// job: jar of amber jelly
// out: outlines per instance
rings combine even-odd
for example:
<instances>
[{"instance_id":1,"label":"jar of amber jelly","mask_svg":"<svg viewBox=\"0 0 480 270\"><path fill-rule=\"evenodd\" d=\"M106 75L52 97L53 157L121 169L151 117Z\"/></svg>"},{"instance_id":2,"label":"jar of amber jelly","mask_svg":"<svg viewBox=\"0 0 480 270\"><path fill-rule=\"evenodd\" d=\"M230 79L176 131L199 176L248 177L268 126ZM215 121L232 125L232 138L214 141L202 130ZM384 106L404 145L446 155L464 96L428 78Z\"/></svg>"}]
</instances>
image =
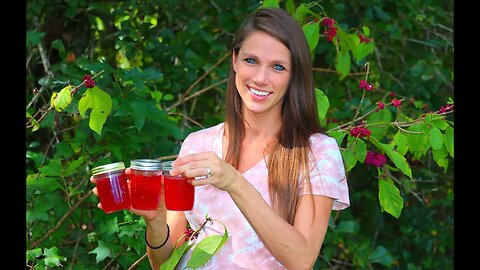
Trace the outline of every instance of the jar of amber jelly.
<instances>
[{"instance_id":1,"label":"jar of amber jelly","mask_svg":"<svg viewBox=\"0 0 480 270\"><path fill-rule=\"evenodd\" d=\"M193 209L194 203L195 194L195 190L194 186L189 183L189 180L194 180L194 178L188 178L182 175L175 175L177 176L170 175L169 171L172 170L172 161L166 161L162 163L163 171L164 187L165 205L167 210L180 211L188 211Z\"/></svg>"},{"instance_id":2,"label":"jar of amber jelly","mask_svg":"<svg viewBox=\"0 0 480 270\"><path fill-rule=\"evenodd\" d=\"M117 162L96 167L92 169L92 175L95 180L99 198L102 208L105 213L111 213L117 211L128 209L130 208L130 197L127 179L125 172L125 167L124 162Z\"/></svg>"},{"instance_id":3,"label":"jar of amber jelly","mask_svg":"<svg viewBox=\"0 0 480 270\"><path fill-rule=\"evenodd\" d=\"M130 186L131 204L132 208L142 210L155 210L158 208L160 200L162 184L162 164L160 160L154 159L136 159L131 161L130 165L131 173L128 177L130 181Z\"/></svg>"}]
</instances>

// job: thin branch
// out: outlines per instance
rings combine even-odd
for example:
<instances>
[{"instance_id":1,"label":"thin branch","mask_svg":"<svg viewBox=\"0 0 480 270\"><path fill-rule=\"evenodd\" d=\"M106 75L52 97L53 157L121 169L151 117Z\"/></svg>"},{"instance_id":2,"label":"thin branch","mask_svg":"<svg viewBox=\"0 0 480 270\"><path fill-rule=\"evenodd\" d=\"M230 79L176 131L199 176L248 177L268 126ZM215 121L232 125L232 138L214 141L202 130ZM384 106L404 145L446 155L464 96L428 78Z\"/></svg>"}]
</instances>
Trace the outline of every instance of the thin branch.
<instances>
[{"instance_id":1,"label":"thin branch","mask_svg":"<svg viewBox=\"0 0 480 270\"><path fill-rule=\"evenodd\" d=\"M109 269L110 265L126 250L127 246L128 245L124 245L122 249L115 257L111 259L108 263L103 269L104 270Z\"/></svg>"},{"instance_id":2,"label":"thin branch","mask_svg":"<svg viewBox=\"0 0 480 270\"><path fill-rule=\"evenodd\" d=\"M138 266L138 264L142 261L147 257L147 253L145 253L145 254L132 264L128 269L129 270L133 269Z\"/></svg>"},{"instance_id":3,"label":"thin branch","mask_svg":"<svg viewBox=\"0 0 480 270\"><path fill-rule=\"evenodd\" d=\"M167 114L172 115L179 115L185 118L191 122L197 125L201 128L203 129L205 127L198 122L191 118L187 115L182 113L176 112L170 112Z\"/></svg>"},{"instance_id":4,"label":"thin branch","mask_svg":"<svg viewBox=\"0 0 480 270\"><path fill-rule=\"evenodd\" d=\"M68 210L55 226L48 231L42 238L33 244L31 245L29 249L32 249L36 247L42 242L45 240L58 229L69 216L92 194L93 194L93 190L91 190L83 196L75 205Z\"/></svg>"},{"instance_id":5,"label":"thin branch","mask_svg":"<svg viewBox=\"0 0 480 270\"><path fill-rule=\"evenodd\" d=\"M211 73L211 71L227 58L230 54L230 52L229 52L224 55L206 72L190 85L188 89L181 95L178 101L166 109L166 111L168 111L177 106L183 103L185 98L194 87L210 73Z\"/></svg>"}]
</instances>

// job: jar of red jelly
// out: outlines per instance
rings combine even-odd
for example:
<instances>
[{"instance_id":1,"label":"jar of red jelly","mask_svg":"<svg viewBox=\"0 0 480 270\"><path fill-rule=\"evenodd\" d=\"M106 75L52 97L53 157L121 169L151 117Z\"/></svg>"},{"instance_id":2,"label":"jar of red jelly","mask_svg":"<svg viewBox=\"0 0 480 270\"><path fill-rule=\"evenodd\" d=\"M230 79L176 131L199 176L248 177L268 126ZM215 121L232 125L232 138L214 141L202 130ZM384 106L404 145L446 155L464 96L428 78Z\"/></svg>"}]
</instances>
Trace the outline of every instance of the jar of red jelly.
<instances>
[{"instance_id":1,"label":"jar of red jelly","mask_svg":"<svg viewBox=\"0 0 480 270\"><path fill-rule=\"evenodd\" d=\"M155 210L158 208L161 196L162 180L162 163L160 160L152 159L136 159L131 161L130 165L131 173L129 176L130 184L130 188L131 204L132 208L142 210Z\"/></svg>"},{"instance_id":2,"label":"jar of red jelly","mask_svg":"<svg viewBox=\"0 0 480 270\"><path fill-rule=\"evenodd\" d=\"M104 212L107 213L128 209L130 208L130 198L124 162L118 162L99 166L92 169L92 175L96 182L96 187L98 192L98 196Z\"/></svg>"},{"instance_id":3,"label":"jar of red jelly","mask_svg":"<svg viewBox=\"0 0 480 270\"><path fill-rule=\"evenodd\" d=\"M167 210L182 211L187 211L193 209L195 194L195 190L193 185L188 182L190 180L194 180L194 178L188 178L182 175L171 176L169 172L172 168L172 161L167 161L162 163L163 170L164 186L165 205Z\"/></svg>"}]
</instances>

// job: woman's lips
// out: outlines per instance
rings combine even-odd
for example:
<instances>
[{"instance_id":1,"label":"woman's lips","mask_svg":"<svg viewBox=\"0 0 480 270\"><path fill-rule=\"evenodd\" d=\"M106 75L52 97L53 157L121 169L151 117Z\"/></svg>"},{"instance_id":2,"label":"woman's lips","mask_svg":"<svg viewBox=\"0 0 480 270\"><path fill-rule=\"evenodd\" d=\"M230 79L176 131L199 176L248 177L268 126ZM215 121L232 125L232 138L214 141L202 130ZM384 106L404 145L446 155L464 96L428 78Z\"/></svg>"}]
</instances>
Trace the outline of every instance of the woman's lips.
<instances>
[{"instance_id":1,"label":"woman's lips","mask_svg":"<svg viewBox=\"0 0 480 270\"><path fill-rule=\"evenodd\" d=\"M273 93L271 92L258 89L248 86L247 87L247 88L251 94L252 93L255 97L262 98L264 98Z\"/></svg>"}]
</instances>

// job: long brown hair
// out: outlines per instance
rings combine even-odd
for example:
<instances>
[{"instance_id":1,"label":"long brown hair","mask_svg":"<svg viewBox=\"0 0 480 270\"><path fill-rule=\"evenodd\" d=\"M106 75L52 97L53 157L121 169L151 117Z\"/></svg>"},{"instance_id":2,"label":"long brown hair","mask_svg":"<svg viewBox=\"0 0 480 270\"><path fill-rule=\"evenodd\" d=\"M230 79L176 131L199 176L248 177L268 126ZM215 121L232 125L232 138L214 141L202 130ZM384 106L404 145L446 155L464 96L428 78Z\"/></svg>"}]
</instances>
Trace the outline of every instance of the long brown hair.
<instances>
[{"instance_id":1,"label":"long brown hair","mask_svg":"<svg viewBox=\"0 0 480 270\"><path fill-rule=\"evenodd\" d=\"M304 176L308 184L309 178L308 158L310 151L309 139L312 134L322 132L319 122L313 80L311 61L308 45L302 30L295 20L284 10L279 8L260 8L246 19L238 31L232 47L232 53L238 54L239 50L247 36L255 31L264 31L283 43L291 52L292 73L282 106L282 119L281 127L277 135L278 142L273 147L268 160L268 177L269 191L272 204L281 217L292 225L298 200L298 194L300 177ZM227 87L226 122L229 143L225 160L237 169L238 167L241 146L245 133L245 123L242 114L242 102L235 85L235 73L231 64Z\"/></svg>"}]
</instances>

